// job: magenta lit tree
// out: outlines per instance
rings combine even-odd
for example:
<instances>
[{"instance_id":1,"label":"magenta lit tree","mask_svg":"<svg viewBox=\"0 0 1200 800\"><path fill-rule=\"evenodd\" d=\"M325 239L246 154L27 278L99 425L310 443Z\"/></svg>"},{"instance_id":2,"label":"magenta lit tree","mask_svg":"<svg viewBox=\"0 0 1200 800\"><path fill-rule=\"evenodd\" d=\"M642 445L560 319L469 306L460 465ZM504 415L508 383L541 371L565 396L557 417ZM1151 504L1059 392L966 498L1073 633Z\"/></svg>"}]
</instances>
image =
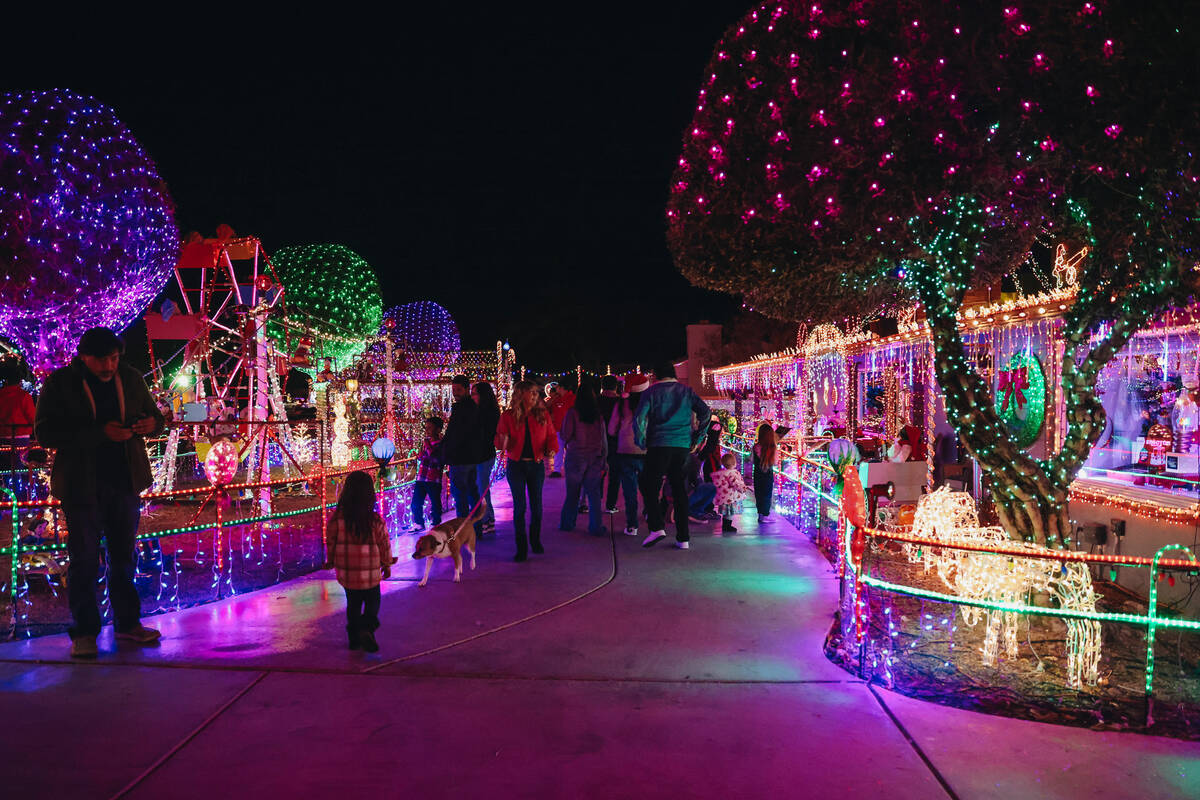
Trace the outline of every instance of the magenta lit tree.
<instances>
[{"instance_id":1,"label":"magenta lit tree","mask_svg":"<svg viewBox=\"0 0 1200 800\"><path fill-rule=\"evenodd\" d=\"M1197 239L1196 137L1200 134L1200 106L1194 86L1198 37L1165 1L1130 4L1053 0L1027 6L860 0L853 2L779 2L748 13L720 42L706 71L673 180L667 214L669 242L680 270L697 285L743 295L757 309L791 320L844 322L917 298L933 332L936 373L961 440L985 472L1002 522L1011 534L1057 546L1067 545L1066 490L1103 428L1105 414L1093 389L1100 370L1153 312L1195 290ZM1036 235L1045 229L1057 239L1091 246L1076 302L1064 319L1064 384L1068 423L1063 450L1041 461L1026 454L997 418L988 385L968 366L956 316L968 288L998 279L1025 260Z\"/></svg>"},{"instance_id":2,"label":"magenta lit tree","mask_svg":"<svg viewBox=\"0 0 1200 800\"><path fill-rule=\"evenodd\" d=\"M16 344L35 371L43 374L72 357L80 333L98 324L123 331L162 290L175 263L179 245L172 203L156 168L129 131L106 105L66 90L6 94L0 97L0 290L0 336Z\"/></svg>"}]
</instances>

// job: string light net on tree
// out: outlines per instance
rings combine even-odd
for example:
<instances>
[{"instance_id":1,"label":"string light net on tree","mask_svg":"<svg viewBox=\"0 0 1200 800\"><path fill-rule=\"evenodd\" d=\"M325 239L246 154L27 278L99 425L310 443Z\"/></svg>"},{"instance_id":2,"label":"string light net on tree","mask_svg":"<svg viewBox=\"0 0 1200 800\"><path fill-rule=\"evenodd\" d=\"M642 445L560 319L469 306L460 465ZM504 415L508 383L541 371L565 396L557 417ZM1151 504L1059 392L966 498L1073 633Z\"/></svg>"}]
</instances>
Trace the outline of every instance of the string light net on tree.
<instances>
[{"instance_id":1,"label":"string light net on tree","mask_svg":"<svg viewBox=\"0 0 1200 800\"><path fill-rule=\"evenodd\" d=\"M859 0L853 3L774 3L752 12L728 31L706 70L672 183L668 214L669 240L680 270L698 285L746 295L755 307L789 318L830 318L871 311L904 291L897 281L900 258L921 252L909 220L931 218L953 197L971 195L988 209L985 246L973 268L977 280L990 280L1022 261L1040 227L1071 227L1061 206L1069 196L1087 208L1099 249L1097 261L1119 271L1152 205L1156 225L1188 229L1195 201L1194 136L1197 108L1188 82L1196 78L1194 26L1180 26L1171 4L1150 2L1119 9L1105 3L1061 2L1013 6ZM1177 262L1194 262L1191 236L1178 243Z\"/></svg>"},{"instance_id":2,"label":"string light net on tree","mask_svg":"<svg viewBox=\"0 0 1200 800\"><path fill-rule=\"evenodd\" d=\"M95 325L124 330L164 287L178 254L179 242L172 202L155 166L123 123L102 102L65 90L5 94L0 99L0 335L18 345L36 371L43 372L71 358L81 332Z\"/></svg>"},{"instance_id":3,"label":"string light net on tree","mask_svg":"<svg viewBox=\"0 0 1200 800\"><path fill-rule=\"evenodd\" d=\"M293 341L299 331L308 332L316 341L312 350L317 357L332 357L339 368L346 366L354 354L362 351L367 341L374 337L379 328L382 315L382 298L376 274L367 261L347 247L336 244L311 244L283 247L273 255L272 262L285 289L284 299L287 323L292 328ZM278 339L282 334L273 324L269 331Z\"/></svg>"},{"instance_id":4,"label":"string light net on tree","mask_svg":"<svg viewBox=\"0 0 1200 800\"><path fill-rule=\"evenodd\" d=\"M461 342L458 326L447 309L431 301L418 301L394 307L384 312L384 322L379 331L380 335L389 335L393 343L393 357L397 369L420 381L437 378L457 363L461 352ZM373 352L382 353L382 348L374 345Z\"/></svg>"},{"instance_id":5,"label":"string light net on tree","mask_svg":"<svg viewBox=\"0 0 1200 800\"><path fill-rule=\"evenodd\" d=\"M1044 2L1030 5L859 2L782 2L760 7L732 27L718 46L705 74L673 180L667 214L669 243L681 272L698 285L744 295L751 306L783 318L844 323L917 296L933 331L937 371L951 416L969 450L994 480L998 508L1009 532L1063 544L1066 488L1103 426L1103 411L1093 392L1099 369L1152 312L1189 290L1195 282L1197 186L1194 139L1200 129L1195 80L1196 27L1181 25L1169 3ZM1063 452L1044 462L1035 462L1002 432L986 385L967 366L955 318L967 288L996 279L1022 262L1039 232L1092 249L1080 278L1079 298L1064 320L1067 433ZM1104 322L1109 336L1093 347L1091 336Z\"/></svg>"}]
</instances>

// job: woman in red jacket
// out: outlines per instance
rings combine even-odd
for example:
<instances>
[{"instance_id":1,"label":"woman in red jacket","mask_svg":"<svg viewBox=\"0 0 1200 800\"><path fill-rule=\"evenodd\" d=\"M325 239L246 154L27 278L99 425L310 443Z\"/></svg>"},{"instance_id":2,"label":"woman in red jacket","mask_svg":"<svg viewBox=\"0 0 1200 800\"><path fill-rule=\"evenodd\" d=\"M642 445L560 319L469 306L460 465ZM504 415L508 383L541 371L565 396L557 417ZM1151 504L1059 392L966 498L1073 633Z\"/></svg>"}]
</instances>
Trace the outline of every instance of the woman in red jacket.
<instances>
[{"instance_id":1,"label":"woman in red jacket","mask_svg":"<svg viewBox=\"0 0 1200 800\"><path fill-rule=\"evenodd\" d=\"M506 453L507 461L506 473L513 500L513 518L517 548L514 561L521 562L526 560L529 548L537 555L544 552L540 537L542 513L542 491L545 478L544 461L555 453L557 446L557 436L549 412L541 401L539 388L533 383L522 381L514 386L509 408L501 415L495 439L495 446ZM525 527L526 493L530 510L528 532Z\"/></svg>"},{"instance_id":2,"label":"woman in red jacket","mask_svg":"<svg viewBox=\"0 0 1200 800\"><path fill-rule=\"evenodd\" d=\"M5 465L10 469L20 469L20 454L29 446L35 414L35 404L28 392L21 386L21 370L17 362L10 360L0 361L0 443L4 445Z\"/></svg>"}]
</instances>

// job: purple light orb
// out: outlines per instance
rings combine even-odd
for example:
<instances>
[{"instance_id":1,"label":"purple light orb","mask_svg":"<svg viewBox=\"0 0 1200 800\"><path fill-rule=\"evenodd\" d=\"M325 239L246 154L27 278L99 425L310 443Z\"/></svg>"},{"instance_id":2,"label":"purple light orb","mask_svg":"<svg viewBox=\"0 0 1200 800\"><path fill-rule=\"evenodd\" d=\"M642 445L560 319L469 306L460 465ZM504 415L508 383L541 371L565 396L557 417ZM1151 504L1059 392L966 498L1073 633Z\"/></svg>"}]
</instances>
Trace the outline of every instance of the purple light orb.
<instances>
[{"instance_id":1,"label":"purple light orb","mask_svg":"<svg viewBox=\"0 0 1200 800\"><path fill-rule=\"evenodd\" d=\"M171 200L154 164L111 109L92 98L64 90L0 94L0 335L21 349L34 371L42 375L72 358L80 333L93 326L106 326L120 332L135 320L163 288L178 257L179 239Z\"/></svg>"},{"instance_id":2,"label":"purple light orb","mask_svg":"<svg viewBox=\"0 0 1200 800\"><path fill-rule=\"evenodd\" d=\"M461 342L458 328L453 318L445 308L431 301L419 301L394 307L384 312L384 321L379 334L391 338L396 361L401 371L406 372L416 379L429 380L439 377L456 363L461 352ZM393 320L394 326L388 329L387 320Z\"/></svg>"}]
</instances>

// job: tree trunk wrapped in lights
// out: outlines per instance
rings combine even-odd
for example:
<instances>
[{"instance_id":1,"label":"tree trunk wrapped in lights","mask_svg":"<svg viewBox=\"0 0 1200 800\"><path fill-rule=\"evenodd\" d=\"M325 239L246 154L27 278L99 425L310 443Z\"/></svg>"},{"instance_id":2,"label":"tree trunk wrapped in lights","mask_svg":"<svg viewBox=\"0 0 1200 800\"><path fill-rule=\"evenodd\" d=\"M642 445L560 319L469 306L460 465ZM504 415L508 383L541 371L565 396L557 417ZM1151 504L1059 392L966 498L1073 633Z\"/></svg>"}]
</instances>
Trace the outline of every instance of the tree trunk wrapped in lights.
<instances>
[{"instance_id":1,"label":"tree trunk wrapped in lights","mask_svg":"<svg viewBox=\"0 0 1200 800\"><path fill-rule=\"evenodd\" d=\"M1197 280L1200 99L1188 81L1200 43L1195 26L1179 26L1173 6L1164 0L1125 5L1054 0L1018 7L921 3L916 0L833 0L823 3L781 2L747 13L718 44L706 71L673 180L667 212L668 240L679 269L696 285L739 294L757 311L809 323L868 319L920 300L932 332L935 375L945 395L949 420L986 475L1005 528L1011 536L1067 547L1066 495L1069 485L1105 426L1095 386L1100 370L1156 310L1192 291ZM996 408L990 386L971 365L957 319L968 289L993 283L1024 263L1042 231L1057 242L1090 249L1077 265L1079 293L1063 319L1061 381L1065 411L1062 448L1039 461L1014 441Z\"/></svg>"},{"instance_id":2,"label":"tree trunk wrapped in lights","mask_svg":"<svg viewBox=\"0 0 1200 800\"><path fill-rule=\"evenodd\" d=\"M1086 270L1079 295L1064 319L1065 350L1061 370L1065 397L1066 433L1061 450L1036 460L1012 436L997 412L990 387L970 364L959 326L959 313L982 242L987 212L973 198L957 198L928 225L929 237L917 236L924 257L905 261L905 272L912 280L925 312L935 350L935 375L944 394L948 420L955 426L967 451L989 477L992 498L1005 530L1024 539L1066 549L1071 540L1066 501L1069 485L1105 428L1105 413L1095 388L1101 370L1155 311L1168 302L1177 285L1169 262L1145 271L1143 281L1121 295L1121 304L1114 308L1115 297L1088 287L1099 270ZM1091 334L1102 323L1099 334Z\"/></svg>"}]
</instances>

